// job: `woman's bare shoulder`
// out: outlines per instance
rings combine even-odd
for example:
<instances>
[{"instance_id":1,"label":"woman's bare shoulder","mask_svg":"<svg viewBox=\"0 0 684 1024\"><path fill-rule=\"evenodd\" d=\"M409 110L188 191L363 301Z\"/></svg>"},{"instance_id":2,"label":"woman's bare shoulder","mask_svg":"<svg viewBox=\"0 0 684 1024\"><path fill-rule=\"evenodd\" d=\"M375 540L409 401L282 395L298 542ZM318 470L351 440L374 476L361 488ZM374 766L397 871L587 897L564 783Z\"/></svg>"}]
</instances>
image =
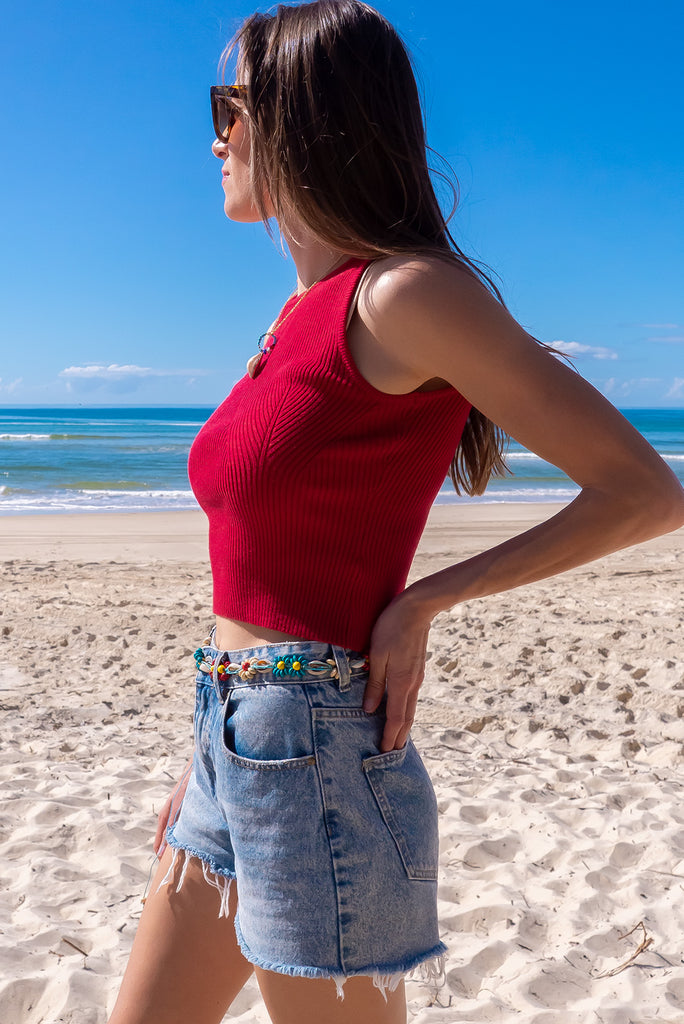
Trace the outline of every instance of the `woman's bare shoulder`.
<instances>
[{"instance_id":1,"label":"woman's bare shoulder","mask_svg":"<svg viewBox=\"0 0 684 1024\"><path fill-rule=\"evenodd\" d=\"M448 310L451 322L464 319L467 307L474 304L467 294L474 289L488 303L499 305L470 270L454 259L438 257L427 252L415 255L403 254L379 258L370 264L361 279L355 305L358 316L350 316L347 328L348 348L362 375L379 390L395 393L408 392L427 384L443 386L449 382L436 369L435 355L430 350L443 329L435 320L438 311Z\"/></svg>"},{"instance_id":2,"label":"woman's bare shoulder","mask_svg":"<svg viewBox=\"0 0 684 1024\"><path fill-rule=\"evenodd\" d=\"M411 292L414 288L429 285L434 288L445 287L451 289L464 287L470 284L477 288L486 290L477 276L467 264L447 252L442 256L427 251L419 254L400 254L377 258L369 267L366 277L369 287L388 295L397 296Z\"/></svg>"},{"instance_id":3,"label":"woman's bare shoulder","mask_svg":"<svg viewBox=\"0 0 684 1024\"><path fill-rule=\"evenodd\" d=\"M390 345L397 360L408 366L422 379L434 375L435 352L431 350L448 336L448 349L453 354L459 339L471 334L474 320L480 324L493 322L498 330L503 319L509 327L512 318L471 269L456 258L444 258L427 252L416 255L401 254L380 258L373 262L364 276L358 297L358 310L366 328L381 344ZM416 338L421 338L421 345L416 345Z\"/></svg>"},{"instance_id":4,"label":"woman's bare shoulder","mask_svg":"<svg viewBox=\"0 0 684 1024\"><path fill-rule=\"evenodd\" d=\"M474 314L479 318L510 319L510 315L471 268L454 256L441 257L428 252L417 255L396 255L380 258L370 265L362 283L358 299L364 321L380 338L390 333L396 344L401 344L400 338L414 336L416 328L432 322L442 314L451 321L452 328L457 330L460 322L466 323Z\"/></svg>"}]
</instances>

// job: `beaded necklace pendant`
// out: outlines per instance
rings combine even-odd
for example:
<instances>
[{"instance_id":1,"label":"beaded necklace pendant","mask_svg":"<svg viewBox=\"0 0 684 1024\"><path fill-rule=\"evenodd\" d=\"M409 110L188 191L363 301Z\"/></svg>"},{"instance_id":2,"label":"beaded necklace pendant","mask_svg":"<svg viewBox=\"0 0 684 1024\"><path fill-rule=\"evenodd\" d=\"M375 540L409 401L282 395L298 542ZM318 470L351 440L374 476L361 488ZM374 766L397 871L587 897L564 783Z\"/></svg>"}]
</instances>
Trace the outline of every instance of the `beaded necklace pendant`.
<instances>
[{"instance_id":1,"label":"beaded necklace pendant","mask_svg":"<svg viewBox=\"0 0 684 1024\"><path fill-rule=\"evenodd\" d=\"M248 360L247 369L249 376L253 379L261 372L268 356L275 346L277 342L277 337L275 331L288 317L297 307L310 289L307 289L300 294L292 307L286 312L282 311L272 326L270 330L261 335L258 341L258 351ZM294 295L287 301L290 302Z\"/></svg>"},{"instance_id":2,"label":"beaded necklace pendant","mask_svg":"<svg viewBox=\"0 0 684 1024\"><path fill-rule=\"evenodd\" d=\"M268 356L275 346L277 342L277 336L273 333L269 331L264 333L258 340L258 347L259 351L252 356L247 363L247 371L250 378L254 379L261 370Z\"/></svg>"}]
</instances>

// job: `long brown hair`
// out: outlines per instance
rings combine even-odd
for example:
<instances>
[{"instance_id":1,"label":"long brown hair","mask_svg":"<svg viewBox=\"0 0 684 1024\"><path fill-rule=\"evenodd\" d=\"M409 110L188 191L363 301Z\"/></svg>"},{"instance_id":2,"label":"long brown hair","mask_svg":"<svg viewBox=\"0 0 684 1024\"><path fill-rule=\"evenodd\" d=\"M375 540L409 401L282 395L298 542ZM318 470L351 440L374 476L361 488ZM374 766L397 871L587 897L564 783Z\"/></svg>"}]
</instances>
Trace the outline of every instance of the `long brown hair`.
<instances>
[{"instance_id":1,"label":"long brown hair","mask_svg":"<svg viewBox=\"0 0 684 1024\"><path fill-rule=\"evenodd\" d=\"M243 23L221 58L223 74L231 54L237 47L240 83L248 88L245 99L251 142L251 169L255 203L269 231L267 198L281 223L300 221L328 246L361 258L428 253L454 261L482 282L503 305L501 293L479 262L464 255L446 226L457 206L458 186L453 171L432 170L452 187L454 202L448 217L443 215L431 180L422 110L410 56L395 29L379 12L358 0L318 0L293 6L279 5L272 14L254 13ZM503 457L508 435L478 410L472 408L449 472L457 493L482 494L490 477L510 472Z\"/></svg>"}]
</instances>

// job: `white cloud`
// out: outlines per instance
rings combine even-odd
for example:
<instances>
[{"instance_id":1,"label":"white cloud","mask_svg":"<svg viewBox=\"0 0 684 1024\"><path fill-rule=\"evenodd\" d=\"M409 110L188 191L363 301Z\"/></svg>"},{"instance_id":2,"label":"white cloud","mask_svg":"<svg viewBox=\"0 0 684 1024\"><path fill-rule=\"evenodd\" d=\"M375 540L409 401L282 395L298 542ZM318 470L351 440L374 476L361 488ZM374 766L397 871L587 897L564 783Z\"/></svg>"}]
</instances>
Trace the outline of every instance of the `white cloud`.
<instances>
[{"instance_id":1,"label":"white cloud","mask_svg":"<svg viewBox=\"0 0 684 1024\"><path fill-rule=\"evenodd\" d=\"M684 335L671 335L669 336L665 335L663 336L659 336L651 337L647 338L647 341L652 342L675 343L684 343Z\"/></svg>"},{"instance_id":2,"label":"white cloud","mask_svg":"<svg viewBox=\"0 0 684 1024\"><path fill-rule=\"evenodd\" d=\"M661 383L662 378L641 377L621 381L616 389L616 394L625 397L632 394L633 392L638 391L644 387L655 384Z\"/></svg>"},{"instance_id":3,"label":"white cloud","mask_svg":"<svg viewBox=\"0 0 684 1024\"><path fill-rule=\"evenodd\" d=\"M182 377L186 378L184 385L191 386L190 380L207 376L211 371L203 369L166 369L140 366L133 364L88 364L83 366L71 366L59 371L58 377L63 380L66 392L70 395L90 396L96 393L115 397L134 393L153 386L153 381Z\"/></svg>"},{"instance_id":4,"label":"white cloud","mask_svg":"<svg viewBox=\"0 0 684 1024\"><path fill-rule=\"evenodd\" d=\"M20 377L6 384L2 384L2 378L0 378L0 390L8 393L12 393L23 380L23 377Z\"/></svg>"},{"instance_id":5,"label":"white cloud","mask_svg":"<svg viewBox=\"0 0 684 1024\"><path fill-rule=\"evenodd\" d=\"M679 329L682 325L674 323L645 323L638 326L650 329L660 329L664 330Z\"/></svg>"},{"instance_id":6,"label":"white cloud","mask_svg":"<svg viewBox=\"0 0 684 1024\"><path fill-rule=\"evenodd\" d=\"M601 389L606 396L611 395L613 399L623 398L628 396L652 385L662 383L662 378L643 377L621 380L615 377L611 377L606 380Z\"/></svg>"},{"instance_id":7,"label":"white cloud","mask_svg":"<svg viewBox=\"0 0 684 1024\"><path fill-rule=\"evenodd\" d=\"M670 388L666 393L665 398L684 398L684 378L679 378L675 377Z\"/></svg>"},{"instance_id":8,"label":"white cloud","mask_svg":"<svg viewBox=\"0 0 684 1024\"><path fill-rule=\"evenodd\" d=\"M618 355L615 350L600 346L592 346L574 342L554 341L552 343L553 347L558 348L567 355L571 356L578 355L588 355L594 358L603 360L608 359L614 360L618 359Z\"/></svg>"},{"instance_id":9,"label":"white cloud","mask_svg":"<svg viewBox=\"0 0 684 1024\"><path fill-rule=\"evenodd\" d=\"M128 378L187 376L203 376L208 374L209 370L185 369L157 369L149 367L142 367L132 364L118 365L90 364L85 366L72 366L59 371L58 376L70 379L98 379L108 381L122 380Z\"/></svg>"}]
</instances>

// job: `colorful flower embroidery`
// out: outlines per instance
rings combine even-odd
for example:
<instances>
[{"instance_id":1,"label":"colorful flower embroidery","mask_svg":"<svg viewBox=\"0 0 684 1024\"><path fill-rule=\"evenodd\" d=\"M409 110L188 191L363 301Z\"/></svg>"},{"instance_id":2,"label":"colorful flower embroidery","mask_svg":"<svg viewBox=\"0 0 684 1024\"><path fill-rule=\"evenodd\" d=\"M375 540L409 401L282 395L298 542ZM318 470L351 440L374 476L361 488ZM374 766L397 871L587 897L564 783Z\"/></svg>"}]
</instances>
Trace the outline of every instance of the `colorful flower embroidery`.
<instances>
[{"instance_id":1,"label":"colorful flower embroidery","mask_svg":"<svg viewBox=\"0 0 684 1024\"><path fill-rule=\"evenodd\" d=\"M289 655L278 659L273 668L273 675L277 678L301 678L305 675L308 665L307 661L302 657Z\"/></svg>"}]
</instances>

